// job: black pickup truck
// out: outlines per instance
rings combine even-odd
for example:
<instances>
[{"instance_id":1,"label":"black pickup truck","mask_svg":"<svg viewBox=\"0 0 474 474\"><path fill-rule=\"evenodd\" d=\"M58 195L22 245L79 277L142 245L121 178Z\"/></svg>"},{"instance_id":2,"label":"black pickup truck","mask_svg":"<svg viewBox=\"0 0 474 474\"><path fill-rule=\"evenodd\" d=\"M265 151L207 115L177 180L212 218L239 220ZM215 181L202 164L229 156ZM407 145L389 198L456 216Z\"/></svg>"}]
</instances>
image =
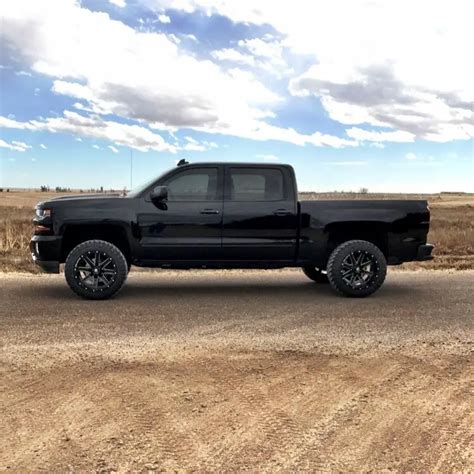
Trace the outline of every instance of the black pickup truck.
<instances>
[{"instance_id":1,"label":"black pickup truck","mask_svg":"<svg viewBox=\"0 0 474 474\"><path fill-rule=\"evenodd\" d=\"M60 197L39 203L36 208L35 229L30 246L33 260L47 272L59 273L60 263L65 263L66 281L75 293L88 299L103 299L111 297L123 286L131 266L183 269L198 268L267 268L300 267L308 277L318 283L329 282L333 289L344 296L363 297L374 293L384 282L387 266L409 261L431 259L433 247L427 243L430 213L426 200L361 200L299 201L294 170L290 165L226 163L181 163L177 167L126 195L85 195Z\"/></svg>"}]
</instances>

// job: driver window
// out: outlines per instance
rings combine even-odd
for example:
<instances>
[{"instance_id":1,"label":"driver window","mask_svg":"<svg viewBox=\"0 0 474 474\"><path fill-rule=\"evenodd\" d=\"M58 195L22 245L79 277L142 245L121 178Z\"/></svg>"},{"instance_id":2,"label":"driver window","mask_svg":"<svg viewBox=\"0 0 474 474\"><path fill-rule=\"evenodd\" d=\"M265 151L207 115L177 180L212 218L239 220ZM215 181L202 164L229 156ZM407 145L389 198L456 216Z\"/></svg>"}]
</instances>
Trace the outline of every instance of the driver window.
<instances>
[{"instance_id":1,"label":"driver window","mask_svg":"<svg viewBox=\"0 0 474 474\"><path fill-rule=\"evenodd\" d=\"M164 183L168 188L168 201L214 201L218 199L218 189L217 182L218 172L217 168L193 168L195 169L186 170L174 176Z\"/></svg>"}]
</instances>

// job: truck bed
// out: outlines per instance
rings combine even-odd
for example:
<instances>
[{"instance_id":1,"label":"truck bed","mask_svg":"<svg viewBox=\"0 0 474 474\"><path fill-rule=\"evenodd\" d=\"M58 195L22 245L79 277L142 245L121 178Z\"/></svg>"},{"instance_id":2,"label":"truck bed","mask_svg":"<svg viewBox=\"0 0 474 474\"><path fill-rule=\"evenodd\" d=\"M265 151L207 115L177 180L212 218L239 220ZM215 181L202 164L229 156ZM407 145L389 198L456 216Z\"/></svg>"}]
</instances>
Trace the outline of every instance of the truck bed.
<instances>
[{"instance_id":1,"label":"truck bed","mask_svg":"<svg viewBox=\"0 0 474 474\"><path fill-rule=\"evenodd\" d=\"M306 200L299 203L300 211L300 246L299 255L300 259L318 260L321 264L325 263L325 257L319 258L316 249L334 246L340 241L346 240L350 231L350 238L368 238L368 234L380 240L379 244L389 258L389 263L396 264L402 261L415 260L418 246L426 243L429 226L430 213L427 200L332 200L310 201ZM335 240L332 245L331 239Z\"/></svg>"}]
</instances>

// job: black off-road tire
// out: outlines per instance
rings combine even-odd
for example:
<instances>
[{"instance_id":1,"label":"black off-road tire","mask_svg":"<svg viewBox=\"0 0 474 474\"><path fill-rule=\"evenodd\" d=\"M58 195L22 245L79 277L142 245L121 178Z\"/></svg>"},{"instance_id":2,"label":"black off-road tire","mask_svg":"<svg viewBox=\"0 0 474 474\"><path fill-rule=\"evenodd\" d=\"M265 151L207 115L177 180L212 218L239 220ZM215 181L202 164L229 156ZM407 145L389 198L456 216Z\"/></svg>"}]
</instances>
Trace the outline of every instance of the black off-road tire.
<instances>
[{"instance_id":1,"label":"black off-road tire","mask_svg":"<svg viewBox=\"0 0 474 474\"><path fill-rule=\"evenodd\" d=\"M114 245L108 242L100 240L90 240L77 245L69 254L65 263L65 274L66 280L70 288L78 295L86 299L97 300L102 300L110 298L118 292L122 287L126 280L128 272L128 267L127 262L122 252ZM101 269L101 265L106 264L106 266Z\"/></svg>"},{"instance_id":2,"label":"black off-road tire","mask_svg":"<svg viewBox=\"0 0 474 474\"><path fill-rule=\"evenodd\" d=\"M367 241L361 240L352 240L343 243L336 248L330 255L327 266L327 273L330 285L335 291L344 296L353 297L366 297L378 290L385 280L387 270L387 266L385 257L379 248L375 245ZM360 257L359 263L351 266L351 262L355 262ZM366 262L370 262L365 265L362 265Z\"/></svg>"},{"instance_id":3,"label":"black off-road tire","mask_svg":"<svg viewBox=\"0 0 474 474\"><path fill-rule=\"evenodd\" d=\"M311 267L307 266L302 268L304 274L310 279L319 284L328 284L329 282L327 274L323 272L323 271L316 267L311 266Z\"/></svg>"}]
</instances>

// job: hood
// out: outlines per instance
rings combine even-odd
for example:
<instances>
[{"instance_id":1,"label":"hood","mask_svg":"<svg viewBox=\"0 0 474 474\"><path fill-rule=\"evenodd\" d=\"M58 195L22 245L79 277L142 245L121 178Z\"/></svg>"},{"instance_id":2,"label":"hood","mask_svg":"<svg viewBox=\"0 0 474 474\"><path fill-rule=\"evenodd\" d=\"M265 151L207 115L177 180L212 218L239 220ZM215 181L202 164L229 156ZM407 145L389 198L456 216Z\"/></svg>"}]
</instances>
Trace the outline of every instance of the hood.
<instances>
[{"instance_id":1,"label":"hood","mask_svg":"<svg viewBox=\"0 0 474 474\"><path fill-rule=\"evenodd\" d=\"M121 193L95 193L91 194L87 194L65 195L52 198L46 201L39 202L36 207L45 207L54 206L55 203L59 203L68 202L72 203L76 202L81 203L93 200L96 201L107 201L111 199L123 198L125 196Z\"/></svg>"}]
</instances>

